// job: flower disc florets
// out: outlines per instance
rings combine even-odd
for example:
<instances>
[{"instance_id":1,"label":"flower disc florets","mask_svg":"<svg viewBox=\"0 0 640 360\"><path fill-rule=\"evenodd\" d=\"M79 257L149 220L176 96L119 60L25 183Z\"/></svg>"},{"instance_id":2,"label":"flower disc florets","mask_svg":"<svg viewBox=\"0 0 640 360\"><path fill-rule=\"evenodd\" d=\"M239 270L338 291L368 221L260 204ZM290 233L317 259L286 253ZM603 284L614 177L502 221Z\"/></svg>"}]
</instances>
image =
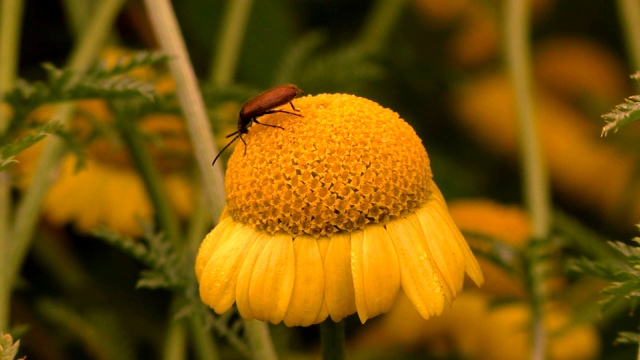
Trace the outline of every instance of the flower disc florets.
<instances>
[{"instance_id":1,"label":"flower disc florets","mask_svg":"<svg viewBox=\"0 0 640 360\"><path fill-rule=\"evenodd\" d=\"M294 104L303 118L284 113L269 114L258 118L261 123L279 125L282 129L254 124L247 135L243 135L248 147L240 144L230 158L226 177L227 209L233 219L272 234L280 230L293 234L329 235L337 231L361 229L369 223L383 223L415 209L426 201L431 191L432 175L427 154L420 139L412 128L394 112L366 99L347 94L323 94L295 99ZM293 112L288 104L280 109Z\"/></svg>"}]
</instances>

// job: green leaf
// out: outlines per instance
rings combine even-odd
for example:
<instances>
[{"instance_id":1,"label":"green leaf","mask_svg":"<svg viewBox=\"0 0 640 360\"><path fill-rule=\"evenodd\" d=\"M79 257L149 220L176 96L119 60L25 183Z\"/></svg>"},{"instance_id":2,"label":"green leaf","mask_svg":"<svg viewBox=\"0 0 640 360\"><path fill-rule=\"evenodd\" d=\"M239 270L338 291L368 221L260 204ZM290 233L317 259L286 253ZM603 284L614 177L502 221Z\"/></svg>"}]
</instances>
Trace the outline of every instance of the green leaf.
<instances>
[{"instance_id":1,"label":"green leaf","mask_svg":"<svg viewBox=\"0 0 640 360\"><path fill-rule=\"evenodd\" d=\"M143 225L144 231L143 239L139 240L126 236L122 236L106 228L101 228L94 231L94 235L104 240L125 252L146 265L149 269L142 272L136 287L159 288L181 288L186 287L188 283L185 269L172 242L165 235L152 232L153 226L149 225Z\"/></svg>"},{"instance_id":2,"label":"green leaf","mask_svg":"<svg viewBox=\"0 0 640 360\"><path fill-rule=\"evenodd\" d=\"M106 63L102 63L95 69L89 72L89 76L99 79L108 78L125 74L137 68L146 67L153 67L165 63L170 57L166 55L158 52L141 51L136 53L131 57L122 57L117 60L116 64L109 67Z\"/></svg>"},{"instance_id":3,"label":"green leaf","mask_svg":"<svg viewBox=\"0 0 640 360\"><path fill-rule=\"evenodd\" d=\"M23 151L41 140L48 135L61 132L62 126L57 122L47 122L30 133L6 145L0 147L0 171L5 169L12 163L17 161L13 158Z\"/></svg>"},{"instance_id":4,"label":"green leaf","mask_svg":"<svg viewBox=\"0 0 640 360\"><path fill-rule=\"evenodd\" d=\"M0 360L14 360L17 355L20 343L19 339L14 343L11 334L6 334L0 333ZM26 358L21 358L24 359Z\"/></svg>"},{"instance_id":5,"label":"green leaf","mask_svg":"<svg viewBox=\"0 0 640 360\"><path fill-rule=\"evenodd\" d=\"M637 120L640 119L640 95L635 95L625 99L624 103L615 106L613 110L606 114L602 115L602 118L607 122L602 131L601 136L607 136L610 131L616 132L619 128ZM636 80L640 79L640 72L637 72L630 77Z\"/></svg>"},{"instance_id":6,"label":"green leaf","mask_svg":"<svg viewBox=\"0 0 640 360\"><path fill-rule=\"evenodd\" d=\"M80 73L69 69L60 69L50 64L42 65L46 72L46 81L37 81L30 83L21 79L17 80L16 85L11 91L0 95L3 100L13 107L15 111L14 120L22 120L29 112L46 103L51 103L76 100L99 98L105 99L142 97L153 102L157 96L154 85L146 81L137 80L125 74L138 67L156 65L165 61L168 57L155 53L142 52L127 60L121 59L114 67L107 69L104 65L84 73Z\"/></svg>"},{"instance_id":7,"label":"green leaf","mask_svg":"<svg viewBox=\"0 0 640 360\"><path fill-rule=\"evenodd\" d=\"M640 335L639 333L629 332L620 332L618 333L618 337L615 341L615 344L636 344L640 343Z\"/></svg>"},{"instance_id":8,"label":"green leaf","mask_svg":"<svg viewBox=\"0 0 640 360\"><path fill-rule=\"evenodd\" d=\"M484 257L507 272L513 274L522 274L523 270L522 255L521 250L507 244L502 240L482 233L466 231L461 229L464 236L468 239L472 239L482 243L482 246L472 247L474 254Z\"/></svg>"}]
</instances>

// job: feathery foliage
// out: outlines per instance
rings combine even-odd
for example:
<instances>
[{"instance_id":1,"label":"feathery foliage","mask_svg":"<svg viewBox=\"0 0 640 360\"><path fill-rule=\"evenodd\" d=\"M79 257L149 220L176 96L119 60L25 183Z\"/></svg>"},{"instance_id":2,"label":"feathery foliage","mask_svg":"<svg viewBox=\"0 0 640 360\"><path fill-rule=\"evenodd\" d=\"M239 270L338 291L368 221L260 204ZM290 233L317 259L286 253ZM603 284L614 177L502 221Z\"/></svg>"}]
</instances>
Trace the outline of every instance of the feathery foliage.
<instances>
[{"instance_id":1,"label":"feathery foliage","mask_svg":"<svg viewBox=\"0 0 640 360\"><path fill-rule=\"evenodd\" d=\"M17 355L20 343L20 341L18 340L14 342L12 337L10 334L6 334L0 333L0 360L14 360ZM21 358L21 360L24 360L26 357Z\"/></svg>"},{"instance_id":2,"label":"feathery foliage","mask_svg":"<svg viewBox=\"0 0 640 360\"><path fill-rule=\"evenodd\" d=\"M601 116L607 122L602 130L601 136L606 136L611 131L615 132L621 127L637 120L640 119L640 95L635 95L625 99L624 103L616 105L612 111ZM640 72L637 72L630 77L636 80L640 80Z\"/></svg>"},{"instance_id":3,"label":"feathery foliage","mask_svg":"<svg viewBox=\"0 0 640 360\"><path fill-rule=\"evenodd\" d=\"M3 95L3 100L14 109L14 123L24 120L27 114L43 104L95 98L109 99L118 98L129 98L141 96L150 101L154 100L156 96L155 88L146 81L139 81L125 75L130 71L138 67L156 65L166 61L167 57L156 53L141 52L128 61L120 59L113 67L109 68L104 65L99 66L85 73L79 73L69 69L61 69L49 64L43 64L46 75L46 81L37 81L30 83L22 79L18 80L14 89Z\"/></svg>"},{"instance_id":4,"label":"feathery foliage","mask_svg":"<svg viewBox=\"0 0 640 360\"><path fill-rule=\"evenodd\" d=\"M33 145L48 135L55 134L62 134L62 128L60 123L52 121L44 124L31 131L31 132L21 137L6 145L0 146L0 171L6 169L11 163L16 162L15 156L29 147Z\"/></svg>"},{"instance_id":5,"label":"feathery foliage","mask_svg":"<svg viewBox=\"0 0 640 360\"><path fill-rule=\"evenodd\" d=\"M640 238L637 237L633 239L635 245L626 244L618 241L611 241L607 243L618 253L623 256L619 262L609 262L595 261L585 258L576 259L571 265L572 269L579 272L600 277L611 281L610 285L601 292L607 296L601 303L601 308L604 311L610 308L617 302L623 300L629 301L632 313L640 302L640 262ZM634 333L620 333L618 342L623 343L636 342L640 338L640 334Z\"/></svg>"},{"instance_id":6,"label":"feathery foliage","mask_svg":"<svg viewBox=\"0 0 640 360\"><path fill-rule=\"evenodd\" d=\"M188 282L184 279L187 275L179 257L179 253L170 240L161 234L153 232L153 226L149 225L143 225L144 233L142 241L126 236L122 236L108 229L102 228L94 231L94 235L123 251L147 266L149 269L142 272L137 284L137 288L179 288L184 286Z\"/></svg>"}]
</instances>

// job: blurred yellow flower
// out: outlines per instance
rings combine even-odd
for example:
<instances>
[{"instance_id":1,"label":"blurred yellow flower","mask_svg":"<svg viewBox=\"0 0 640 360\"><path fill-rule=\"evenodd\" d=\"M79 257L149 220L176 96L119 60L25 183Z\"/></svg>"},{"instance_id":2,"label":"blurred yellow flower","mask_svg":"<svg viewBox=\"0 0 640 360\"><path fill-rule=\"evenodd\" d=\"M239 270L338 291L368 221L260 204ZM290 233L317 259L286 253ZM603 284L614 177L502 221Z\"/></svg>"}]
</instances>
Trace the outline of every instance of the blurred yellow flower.
<instances>
[{"instance_id":1,"label":"blurred yellow flower","mask_svg":"<svg viewBox=\"0 0 640 360\"><path fill-rule=\"evenodd\" d=\"M415 311L406 297L400 296L393 309L376 324L367 329L354 343L352 349L403 347L408 350L419 347L432 354L445 355L458 354L475 359L499 360L529 359L531 307L526 301L520 300L507 303L494 303L496 299L505 296L526 299L523 280L512 276L483 258L478 259L485 278L483 289L460 294L450 309L446 309L441 316L425 321L415 316ZM457 200L450 205L451 216L462 230L487 235L515 247L524 247L530 238L530 223L525 213L519 207L502 205L489 200ZM595 359L599 353L600 345L596 329L589 324L570 324L570 311L559 303L552 303L546 311L545 324L550 335L549 351L550 359ZM553 276L551 286L559 287L563 281ZM474 246L482 244L469 237L469 243Z\"/></svg>"},{"instance_id":2,"label":"blurred yellow flower","mask_svg":"<svg viewBox=\"0 0 640 360\"><path fill-rule=\"evenodd\" d=\"M462 288L465 271L478 285L483 282L482 273L467 244L450 217L444 199L432 179L429 160L421 141L410 126L395 113L369 100L346 94L325 94L294 100L304 118L278 113L260 119L264 122L281 126L284 130L254 124L246 138L247 146L239 145L230 158L226 178L227 208L219 224L203 241L196 260L196 270L202 300L219 314L228 311L235 302L242 317L295 326L306 326L324 321L329 316L336 322L357 311L362 322L390 309L401 287L424 319L440 314Z\"/></svg>"},{"instance_id":3,"label":"blurred yellow flower","mask_svg":"<svg viewBox=\"0 0 640 360\"><path fill-rule=\"evenodd\" d=\"M470 0L455 0L451 1L433 0L417 0L413 2L418 14L423 15L430 26L447 27L450 33L447 48L448 55L452 62L460 66L467 67L478 66L497 59L500 54L501 38L500 17L505 1L501 0L486 1ZM554 0L531 0L531 8L534 18L540 17L547 12L553 6Z\"/></svg>"},{"instance_id":4,"label":"blurred yellow flower","mask_svg":"<svg viewBox=\"0 0 640 360\"><path fill-rule=\"evenodd\" d=\"M388 349L392 347L402 347L408 351L423 350L432 355L444 356L458 354L470 359L503 360L530 359L530 330L531 312L530 305L525 302L514 302L497 305L493 303L491 298L476 291L461 293L451 308L446 309L441 316L426 321L417 317L415 310L405 296L400 296L393 310L384 316L380 322L369 328L352 344L351 351L356 352L360 349ZM596 328L588 324L571 323L569 310L558 304L550 304L544 324L550 336L549 349L549 359L558 360L578 360L597 359L600 352L600 341Z\"/></svg>"},{"instance_id":5,"label":"blurred yellow flower","mask_svg":"<svg viewBox=\"0 0 640 360\"><path fill-rule=\"evenodd\" d=\"M459 27L451 40L448 48L451 59L457 64L463 66L475 66L494 58L498 53L500 42L500 33L499 25L496 14L486 7L475 4L467 10L466 15L460 23Z\"/></svg>"},{"instance_id":6,"label":"blurred yellow flower","mask_svg":"<svg viewBox=\"0 0 640 360\"><path fill-rule=\"evenodd\" d=\"M536 45L533 61L536 79L547 89L555 94L573 101L580 100L587 102L595 101L606 110L618 103L627 95L629 79L621 60L606 48L591 40L584 38L561 37L548 39Z\"/></svg>"},{"instance_id":7,"label":"blurred yellow flower","mask_svg":"<svg viewBox=\"0 0 640 360\"><path fill-rule=\"evenodd\" d=\"M75 109L70 128L79 143L86 143L86 167L76 170L77 160L74 155L65 155L61 160L59 169L43 204L45 218L57 225L72 223L79 231L88 232L99 226L106 226L121 233L136 236L142 233L139 221L148 222L152 220L154 212L143 182L121 140L109 127L113 126L114 120L108 103L102 100L75 101ZM178 115L156 113L134 120L148 139L147 147L160 173L170 201L179 216L186 217L191 211L193 182L189 173L189 165L192 151L184 123ZM20 163L15 168L19 186L24 188L29 185L44 143L39 143L18 156ZM150 67L140 67L128 72L126 76L155 83L157 92L163 95L172 92L175 86L172 79ZM107 47L101 54L102 65L109 69L119 63L126 64L135 56L131 50L115 47ZM36 123L51 120L54 109L50 104L37 109L29 116L29 120Z\"/></svg>"},{"instance_id":8,"label":"blurred yellow flower","mask_svg":"<svg viewBox=\"0 0 640 360\"><path fill-rule=\"evenodd\" d=\"M536 107L534 111L542 148L554 187L568 199L578 205L607 216L612 220L634 224L640 216L640 206L633 206L631 211L622 211L625 205L629 205L629 186L635 170L635 160L631 155L612 145L601 140L599 124L587 120L578 112L561 101L548 95L542 88L536 92ZM518 151L517 140L517 125L513 94L508 78L501 74L495 74L478 79L462 87L456 96L456 104L457 118L464 127L477 141L493 151L516 160Z\"/></svg>"},{"instance_id":9,"label":"blurred yellow flower","mask_svg":"<svg viewBox=\"0 0 640 360\"><path fill-rule=\"evenodd\" d=\"M531 226L527 215L520 207L503 205L487 199L477 199L475 200L458 200L450 204L450 213L454 221L463 232L470 232L476 234L486 235L521 250L526 246L530 239ZM491 294L508 297L525 298L526 292L520 279L517 279L487 259L480 257L478 261L481 267L485 280L482 291ZM486 250L486 243L471 236L467 236L468 243L474 248Z\"/></svg>"},{"instance_id":10,"label":"blurred yellow flower","mask_svg":"<svg viewBox=\"0 0 640 360\"><path fill-rule=\"evenodd\" d=\"M58 226L71 223L80 231L88 232L99 226L106 226L124 234L136 236L143 232L138 221L151 221L154 213L144 185L128 154L116 138L101 137L90 141L86 149L86 167L76 170L76 155L65 155L62 159L54 181L45 197L43 208L45 218ZM190 213L193 183L185 172L191 152L183 122L177 115L155 114L138 120L141 130L157 141L148 147L163 177L163 181L172 204L179 215L185 217ZM100 100L77 101L77 111L72 123L72 128L80 137L80 141L87 141L97 126L108 126L113 120L106 103ZM39 143L17 156L19 163L15 168L20 187L24 188L29 185L43 146ZM32 121L40 121L51 118L53 106L45 106L36 110L31 116Z\"/></svg>"}]
</instances>

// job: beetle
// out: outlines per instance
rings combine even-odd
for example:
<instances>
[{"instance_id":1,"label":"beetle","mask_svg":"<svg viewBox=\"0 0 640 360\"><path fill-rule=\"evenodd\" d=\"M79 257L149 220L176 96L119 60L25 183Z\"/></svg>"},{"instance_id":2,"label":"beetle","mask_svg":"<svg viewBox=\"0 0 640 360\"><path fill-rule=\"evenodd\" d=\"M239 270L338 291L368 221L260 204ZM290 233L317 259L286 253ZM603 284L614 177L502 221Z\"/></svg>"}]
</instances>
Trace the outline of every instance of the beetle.
<instances>
[{"instance_id":1,"label":"beetle","mask_svg":"<svg viewBox=\"0 0 640 360\"><path fill-rule=\"evenodd\" d=\"M245 102L240 111L238 117L238 130L226 136L228 138L235 136L228 144L223 147L221 151L217 154L212 163L213 166L222 153L234 142L239 138L245 144L245 155L247 145L242 135L248 133L250 127L253 123L285 130L281 126L263 123L258 121L257 118L262 116L279 112L289 114L300 117L303 115L280 109L274 110L275 108L283 105L289 103L292 109L299 112L293 105L292 100L304 92L294 84L285 84L273 88L263 92Z\"/></svg>"}]
</instances>

